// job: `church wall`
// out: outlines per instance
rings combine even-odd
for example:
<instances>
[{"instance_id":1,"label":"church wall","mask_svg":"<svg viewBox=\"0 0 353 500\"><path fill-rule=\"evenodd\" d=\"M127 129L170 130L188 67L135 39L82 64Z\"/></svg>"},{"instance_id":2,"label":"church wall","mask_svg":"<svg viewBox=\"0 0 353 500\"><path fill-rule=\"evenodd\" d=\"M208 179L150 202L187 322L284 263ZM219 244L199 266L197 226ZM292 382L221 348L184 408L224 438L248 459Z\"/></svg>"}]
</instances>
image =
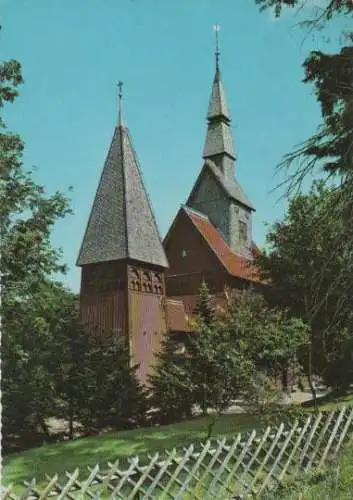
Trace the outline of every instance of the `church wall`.
<instances>
[{"instance_id":1,"label":"church wall","mask_svg":"<svg viewBox=\"0 0 353 500\"><path fill-rule=\"evenodd\" d=\"M104 333L108 335L113 334L118 334L125 335L127 326L125 310L126 310L126 296L125 292L120 291L118 292L112 292L97 294L94 296L86 296L81 298L80 305L80 310L81 320L91 333L98 336Z\"/></svg>"},{"instance_id":2,"label":"church wall","mask_svg":"<svg viewBox=\"0 0 353 500\"><path fill-rule=\"evenodd\" d=\"M117 333L126 334L127 323L126 314L126 265L119 262L108 262L83 266L81 273L80 314L82 322L92 334L96 334L101 335L104 331L106 334Z\"/></svg>"},{"instance_id":3,"label":"church wall","mask_svg":"<svg viewBox=\"0 0 353 500\"><path fill-rule=\"evenodd\" d=\"M166 332L165 305L165 297L152 294L140 293L129 293L129 303L130 319L129 323L130 335L130 350L133 364L140 364L137 373L138 377L142 382L146 382L147 374L152 372L152 366L155 353L159 351L162 338Z\"/></svg>"},{"instance_id":4,"label":"church wall","mask_svg":"<svg viewBox=\"0 0 353 500\"><path fill-rule=\"evenodd\" d=\"M233 201L232 200L230 208L230 246L232 250L236 253L243 255L247 257L251 257L252 228L252 222L251 211ZM247 232L246 240L246 246L242 245L240 234L240 224L241 222L245 223Z\"/></svg>"},{"instance_id":5,"label":"church wall","mask_svg":"<svg viewBox=\"0 0 353 500\"><path fill-rule=\"evenodd\" d=\"M147 381L147 374L151 372L155 353L159 351L162 338L166 331L165 296L165 289L164 274L161 269L149 266L143 266L137 262L133 262L128 265L128 298L130 345L130 352L133 364L140 364L137 373L138 378L143 383Z\"/></svg>"},{"instance_id":6,"label":"church wall","mask_svg":"<svg viewBox=\"0 0 353 500\"><path fill-rule=\"evenodd\" d=\"M165 250L169 263L169 269L165 272L167 296L175 296L189 294L197 294L203 279L207 281L209 285L215 292L222 288L226 274L218 260L185 213L180 212L165 245Z\"/></svg>"},{"instance_id":7,"label":"church wall","mask_svg":"<svg viewBox=\"0 0 353 500\"><path fill-rule=\"evenodd\" d=\"M229 243L230 211L230 202L228 197L224 193L210 172L206 170L204 173L197 189L188 203L188 206L208 216L211 222L224 237L225 241Z\"/></svg>"}]
</instances>

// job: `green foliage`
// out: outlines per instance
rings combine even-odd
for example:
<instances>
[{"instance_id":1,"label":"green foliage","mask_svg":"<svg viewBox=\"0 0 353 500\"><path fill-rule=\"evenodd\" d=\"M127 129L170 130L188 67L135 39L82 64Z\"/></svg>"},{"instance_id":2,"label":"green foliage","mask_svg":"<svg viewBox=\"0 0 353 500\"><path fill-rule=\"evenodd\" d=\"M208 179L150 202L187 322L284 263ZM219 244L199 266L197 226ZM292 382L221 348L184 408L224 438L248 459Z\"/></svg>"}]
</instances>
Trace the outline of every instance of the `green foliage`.
<instances>
[{"instance_id":1,"label":"green foliage","mask_svg":"<svg viewBox=\"0 0 353 500\"><path fill-rule=\"evenodd\" d=\"M274 10L276 17L280 17L280 16L285 8L295 8L299 9L308 8L315 9L316 4L309 0L255 0L255 4L259 5L261 10L270 9ZM326 20L330 20L334 15L341 14L346 14L353 11L352 2L349 0L325 0L319 4L320 15L319 19Z\"/></svg>"},{"instance_id":2,"label":"green foliage","mask_svg":"<svg viewBox=\"0 0 353 500\"><path fill-rule=\"evenodd\" d=\"M233 400L249 395L253 389L254 384L255 368L254 364L247 354L247 350L242 338L235 337L233 332L224 324L215 323L210 326L202 325L199 331L192 336L188 348L188 357L191 380L191 386L194 398L194 402L202 408L211 408L217 417L232 405Z\"/></svg>"},{"instance_id":3,"label":"green foliage","mask_svg":"<svg viewBox=\"0 0 353 500\"><path fill-rule=\"evenodd\" d=\"M352 374L349 365L352 354L352 336L351 331L353 282L351 278L353 269L352 248L337 243L346 235L346 228L343 219L339 217L336 211L330 210L337 198L337 191L331 188L326 188L322 182L314 183L310 193L298 195L291 200L284 220L272 226L267 236L270 249L257 258L257 263L263 271L263 276L271 281L268 298L272 303L288 310L290 314L299 317L310 326L310 341L309 348L312 353L311 363L315 372L325 377L327 382L337 387L345 381L346 387L352 380ZM303 349L302 361L308 371L308 349Z\"/></svg>"},{"instance_id":4,"label":"green foliage","mask_svg":"<svg viewBox=\"0 0 353 500\"><path fill-rule=\"evenodd\" d=\"M136 375L136 366L130 366L129 350L123 338L117 337L111 337L104 335L101 340L94 339L89 341L89 349L86 354L83 366L84 372L82 389L85 396L85 401L81 403L78 412L79 421L88 429L102 429L106 428L123 429L144 423L147 409L147 404L145 398L145 391L138 382ZM108 340L103 340L105 336Z\"/></svg>"},{"instance_id":5,"label":"green foliage","mask_svg":"<svg viewBox=\"0 0 353 500\"><path fill-rule=\"evenodd\" d=\"M284 310L277 309L268 305L263 296L249 290L241 295L230 307L231 314L227 317L226 326L234 339L241 339L242 345L246 350L247 354L253 361L258 368L266 369L267 373L272 376L277 376L287 369L298 367L298 355L303 346L308 342L308 329L306 324L299 318L291 316Z\"/></svg>"},{"instance_id":6,"label":"green foliage","mask_svg":"<svg viewBox=\"0 0 353 500\"><path fill-rule=\"evenodd\" d=\"M211 296L207 285L204 279L200 287L198 300L197 307L197 317L199 322L205 325L210 326L214 320L214 311L211 302Z\"/></svg>"},{"instance_id":7,"label":"green foliage","mask_svg":"<svg viewBox=\"0 0 353 500\"><path fill-rule=\"evenodd\" d=\"M234 301L230 301L227 313L223 316L216 315L211 308L211 298L206 284L202 283L198 304L197 331L184 338L185 353L176 350L178 344L175 338L170 336L165 340L162 351L158 356L156 371L151 380L152 399L164 417L168 416L172 420L184 417L193 405L200 407L204 414L212 410L214 418L211 420L209 434L217 418L232 405L234 400L244 398L251 409L263 410L278 403L278 389L269 388L269 379L260 377L258 372L264 369L268 377L277 377L290 369L299 368L298 353L308 339L307 326L298 318L288 317L285 313L268 307L263 297L250 291L244 293Z\"/></svg>"},{"instance_id":8,"label":"green foliage","mask_svg":"<svg viewBox=\"0 0 353 500\"><path fill-rule=\"evenodd\" d=\"M0 267L2 291L1 313L2 317L2 385L4 433L6 437L12 435L34 437L38 423L46 434L48 433L44 419L54 411L53 380L47 372L51 354L52 336L46 316L50 309L50 303L46 303L46 292L49 288L52 274L66 269L59 262L60 253L51 246L50 239L51 230L56 220L69 213L68 201L60 192L48 197L44 193L44 188L34 181L31 174L24 169L22 162L23 144L19 136L7 132L1 119L0 126ZM0 63L0 110L7 103L14 101L18 94L18 86L22 83L21 66L16 60Z\"/></svg>"},{"instance_id":9,"label":"green foliage","mask_svg":"<svg viewBox=\"0 0 353 500\"><path fill-rule=\"evenodd\" d=\"M48 417L62 417L70 422L70 437L73 437L73 422L77 421L87 427L104 427L123 428L144 420L146 404L143 392L136 379L134 368L130 368L129 353L119 340L107 345L93 343L79 324L77 297L51 278L55 273L65 272L66 268L60 262L61 252L51 246L51 232L56 221L70 213L68 199L58 192L51 196L46 195L43 186L36 184L31 172L26 171L22 163L23 143L19 136L7 132L1 120L0 127L0 267L2 290L1 298L2 334L2 370L3 446L8 450L14 441L20 441L22 447L33 445L44 435L46 440L52 439L47 423ZM14 101L18 94L18 85L22 83L21 66L16 60L0 64L0 110L5 103Z\"/></svg>"},{"instance_id":10,"label":"green foliage","mask_svg":"<svg viewBox=\"0 0 353 500\"><path fill-rule=\"evenodd\" d=\"M189 361L186 357L183 349L184 343L180 342L177 335L169 333L163 340L160 352L156 354L155 372L149 378L151 394L150 404L152 408L156 408L159 422L164 424L178 421L191 416L192 411L193 399L191 389L191 374L189 370Z\"/></svg>"}]
</instances>

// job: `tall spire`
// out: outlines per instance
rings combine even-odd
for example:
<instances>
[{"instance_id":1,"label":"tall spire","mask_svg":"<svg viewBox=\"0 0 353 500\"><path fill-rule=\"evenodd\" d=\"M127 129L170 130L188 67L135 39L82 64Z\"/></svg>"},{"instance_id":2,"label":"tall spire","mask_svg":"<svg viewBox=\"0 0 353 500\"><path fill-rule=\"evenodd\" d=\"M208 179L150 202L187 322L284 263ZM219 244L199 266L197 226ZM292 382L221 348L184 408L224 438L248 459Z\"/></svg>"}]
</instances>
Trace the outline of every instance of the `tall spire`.
<instances>
[{"instance_id":1,"label":"tall spire","mask_svg":"<svg viewBox=\"0 0 353 500\"><path fill-rule=\"evenodd\" d=\"M118 82L119 96L118 122L103 169L77 261L78 266L117 260L130 259L166 268L168 264L164 251L153 212L143 180L139 164L128 129L122 122L121 104L122 94L122 82Z\"/></svg>"},{"instance_id":2,"label":"tall spire","mask_svg":"<svg viewBox=\"0 0 353 500\"><path fill-rule=\"evenodd\" d=\"M213 27L216 34L216 45L215 58L216 65L210 101L207 115L208 127L203 156L204 159L211 159L220 169L224 175L233 179L234 177L234 161L236 157L234 150L230 126L231 118L228 108L225 93L221 79L220 64L219 35L220 26L217 25Z\"/></svg>"}]
</instances>

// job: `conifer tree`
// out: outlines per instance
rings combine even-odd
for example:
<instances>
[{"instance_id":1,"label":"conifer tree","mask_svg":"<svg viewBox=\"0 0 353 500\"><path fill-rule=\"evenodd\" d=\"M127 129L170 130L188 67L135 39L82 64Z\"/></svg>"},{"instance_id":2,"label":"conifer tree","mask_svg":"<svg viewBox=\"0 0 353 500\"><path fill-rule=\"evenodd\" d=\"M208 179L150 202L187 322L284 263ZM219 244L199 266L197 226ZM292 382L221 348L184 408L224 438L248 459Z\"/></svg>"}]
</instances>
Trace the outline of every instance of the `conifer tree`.
<instances>
[{"instance_id":1,"label":"conifer tree","mask_svg":"<svg viewBox=\"0 0 353 500\"><path fill-rule=\"evenodd\" d=\"M197 311L197 317L199 322L205 325L210 326L214 319L214 310L211 303L211 296L206 282L203 278L199 291L196 313Z\"/></svg>"},{"instance_id":2,"label":"conifer tree","mask_svg":"<svg viewBox=\"0 0 353 500\"><path fill-rule=\"evenodd\" d=\"M157 415L160 422L164 423L168 423L181 420L186 417L190 418L192 415L193 397L191 389L191 377L189 361L183 349L179 349L182 345L178 340L177 334L168 333L163 340L160 352L156 354L155 372L149 378L151 394L150 405L157 410Z\"/></svg>"}]
</instances>

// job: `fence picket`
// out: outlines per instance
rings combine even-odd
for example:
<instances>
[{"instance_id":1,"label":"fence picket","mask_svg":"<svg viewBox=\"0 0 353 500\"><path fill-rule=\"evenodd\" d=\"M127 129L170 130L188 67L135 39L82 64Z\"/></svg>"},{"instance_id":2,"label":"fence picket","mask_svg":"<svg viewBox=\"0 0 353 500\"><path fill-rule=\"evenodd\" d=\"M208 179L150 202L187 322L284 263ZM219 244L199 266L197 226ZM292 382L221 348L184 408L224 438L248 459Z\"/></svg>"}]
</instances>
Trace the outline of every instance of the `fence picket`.
<instances>
[{"instance_id":1,"label":"fence picket","mask_svg":"<svg viewBox=\"0 0 353 500\"><path fill-rule=\"evenodd\" d=\"M196 472L203 460L205 456L206 456L211 445L211 441L208 441L204 447L197 460L189 473L188 477L187 477L178 493L178 494L175 498L175 500L179 500L181 498L181 494L187 489L189 483L194 476Z\"/></svg>"},{"instance_id":2,"label":"fence picket","mask_svg":"<svg viewBox=\"0 0 353 500\"><path fill-rule=\"evenodd\" d=\"M343 441L345 438L350 426L352 422L353 414L353 409L352 409L347 419L344 427L341 433L334 452L334 456L336 456L339 451ZM353 438L353 434L352 432L352 436Z\"/></svg>"},{"instance_id":3,"label":"fence picket","mask_svg":"<svg viewBox=\"0 0 353 500\"><path fill-rule=\"evenodd\" d=\"M120 498L126 500L121 495L121 490L128 479L130 474L134 471L139 462L139 458L138 457L134 457L131 461L130 465L127 471L122 475L121 474L120 480L112 492L112 498ZM116 496L119 495L118 497Z\"/></svg>"},{"instance_id":4,"label":"fence picket","mask_svg":"<svg viewBox=\"0 0 353 500\"><path fill-rule=\"evenodd\" d=\"M259 442L256 450L254 454L245 468L243 472L239 478L238 479L239 485L244 486L246 491L252 491L249 485L245 484L242 483L244 483L243 479L249 472L250 471L253 464L257 459L257 458L263 447L271 431L271 427L267 427L267 428L262 438Z\"/></svg>"},{"instance_id":5,"label":"fence picket","mask_svg":"<svg viewBox=\"0 0 353 500\"><path fill-rule=\"evenodd\" d=\"M298 448L302 440L305 435L306 431L309 426L311 422L311 417L308 417L300 433L292 450L288 458L286 463L283 468L278 478L278 481L281 482L290 464L293 459Z\"/></svg>"},{"instance_id":6,"label":"fence picket","mask_svg":"<svg viewBox=\"0 0 353 500\"><path fill-rule=\"evenodd\" d=\"M313 452L306 466L305 467L305 471L306 471L311 467L314 462L315 457L325 436L327 431L336 412L332 412L327 419L325 423L323 428L322 428L317 440L315 444L315 447Z\"/></svg>"},{"instance_id":7,"label":"fence picket","mask_svg":"<svg viewBox=\"0 0 353 500\"><path fill-rule=\"evenodd\" d=\"M243 460L245 456L248 452L256 436L256 430L254 430L250 435L248 441L244 444L243 449L240 454L233 467L222 489L223 492L227 491L232 480L232 479L236 473L236 472Z\"/></svg>"},{"instance_id":8,"label":"fence picket","mask_svg":"<svg viewBox=\"0 0 353 500\"><path fill-rule=\"evenodd\" d=\"M330 436L327 444L323 452L322 457L319 463L319 467L321 467L324 463L326 459L332 444L340 425L345 413L345 407L343 407L336 422L333 430Z\"/></svg>"},{"instance_id":9,"label":"fence picket","mask_svg":"<svg viewBox=\"0 0 353 500\"><path fill-rule=\"evenodd\" d=\"M47 497L48 493L52 490L58 479L58 475L56 473L53 478L49 478L49 482L45 488L41 493L39 497L39 500L43 500Z\"/></svg>"},{"instance_id":10,"label":"fence picket","mask_svg":"<svg viewBox=\"0 0 353 500\"><path fill-rule=\"evenodd\" d=\"M219 468L208 489L207 494L205 497L205 500L209 500L213 495L213 493L222 474L232 456L233 455L241 440L241 434L238 434L237 438L234 440L233 444L227 454L222 464Z\"/></svg>"},{"instance_id":11,"label":"fence picket","mask_svg":"<svg viewBox=\"0 0 353 500\"><path fill-rule=\"evenodd\" d=\"M292 428L288 434L285 441L282 446L280 451L275 460L275 461L266 477L258 491L258 497L266 487L270 480L286 449L295 431L299 424L299 420L296 420Z\"/></svg>"},{"instance_id":12,"label":"fence picket","mask_svg":"<svg viewBox=\"0 0 353 500\"><path fill-rule=\"evenodd\" d=\"M309 416L300 427L298 419L286 430L283 423L272 431L270 426L257 439L255 429L244 441L240 434L228 444L225 437L213 446L210 440L201 445L201 451L194 452L193 444L182 451L174 449L167 453L167 457L160 462L158 453L151 457L148 465L140 466L138 457L132 458L128 467L123 470L119 470L119 460L112 464L108 461L108 470L101 473L98 464L93 468L88 467L89 474L85 480L79 480L79 468L71 473L65 473L68 479L64 487L59 483L57 474L53 477L46 476L47 482L41 492L37 488L35 479L24 483L25 487L23 494L19 496L14 493L13 486L1 487L1 493L3 500L45 500L50 498L80 500L89 497L97 500L102 497L129 500L151 500L155 498L181 500L188 492L194 500L206 500L231 497L242 492L258 498L271 486L282 482L286 474L298 474L302 465L306 471L315 465L315 457L319 455L319 466L323 466L331 453L336 456L345 442L348 442L353 430L353 408L347 409L343 407L337 412L320 413L315 417ZM303 439L306 443L301 451ZM299 455L299 462L295 459Z\"/></svg>"},{"instance_id":13,"label":"fence picket","mask_svg":"<svg viewBox=\"0 0 353 500\"><path fill-rule=\"evenodd\" d=\"M283 432L284 427L284 423L281 423L276 435L275 436L269 450L268 451L265 456L265 457L260 466L257 470L255 475L251 484L251 490L255 490L257 480L265 466Z\"/></svg>"},{"instance_id":14,"label":"fence picket","mask_svg":"<svg viewBox=\"0 0 353 500\"><path fill-rule=\"evenodd\" d=\"M152 494L158 485L158 483L160 479L163 475L170 464L174 459L176 457L177 453L176 449L173 449L168 458L161 467L149 488L147 490L146 495L142 498L148 500L153 500Z\"/></svg>"},{"instance_id":15,"label":"fence picket","mask_svg":"<svg viewBox=\"0 0 353 500\"><path fill-rule=\"evenodd\" d=\"M302 467L303 464L307 453L310 446L315 435L317 429L324 415L320 412L315 420L315 421L311 430L308 438L301 453L299 461L298 468Z\"/></svg>"}]
</instances>

